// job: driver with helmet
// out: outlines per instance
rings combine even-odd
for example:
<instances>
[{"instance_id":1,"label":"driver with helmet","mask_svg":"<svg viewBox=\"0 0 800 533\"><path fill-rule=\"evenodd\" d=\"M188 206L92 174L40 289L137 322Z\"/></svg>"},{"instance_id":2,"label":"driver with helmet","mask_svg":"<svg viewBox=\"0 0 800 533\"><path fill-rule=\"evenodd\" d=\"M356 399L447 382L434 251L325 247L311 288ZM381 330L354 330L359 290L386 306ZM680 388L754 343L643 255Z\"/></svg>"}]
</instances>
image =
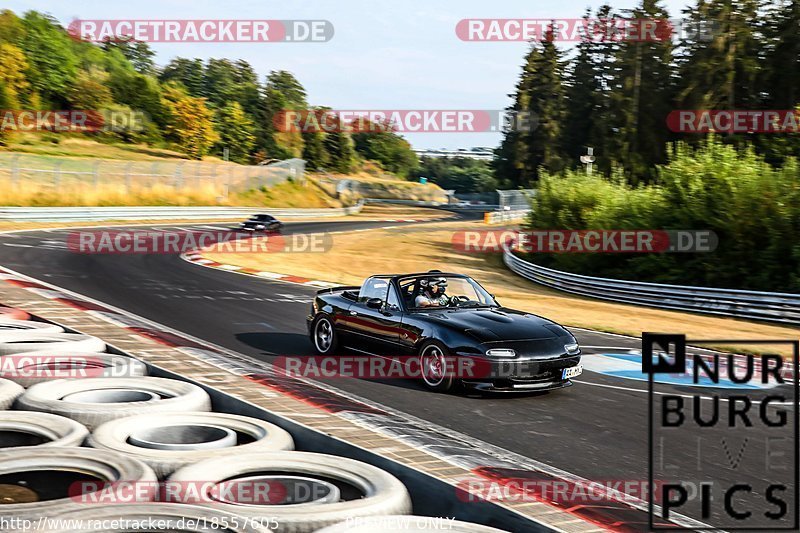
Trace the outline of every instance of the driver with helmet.
<instances>
[{"instance_id":1,"label":"driver with helmet","mask_svg":"<svg viewBox=\"0 0 800 533\"><path fill-rule=\"evenodd\" d=\"M449 298L445 294L447 287L447 279L442 276L437 278L424 278L420 280L421 293L415 299L415 306L419 308L426 307L440 307L447 306L449 302Z\"/></svg>"}]
</instances>

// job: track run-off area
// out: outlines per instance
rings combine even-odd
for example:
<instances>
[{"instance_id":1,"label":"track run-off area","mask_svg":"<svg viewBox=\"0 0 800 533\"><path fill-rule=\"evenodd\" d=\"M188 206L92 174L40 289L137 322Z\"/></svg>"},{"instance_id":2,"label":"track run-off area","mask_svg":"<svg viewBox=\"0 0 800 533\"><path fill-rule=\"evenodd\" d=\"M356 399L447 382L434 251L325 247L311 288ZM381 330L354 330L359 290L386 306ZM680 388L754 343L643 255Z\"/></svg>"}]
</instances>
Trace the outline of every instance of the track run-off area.
<instances>
[{"instance_id":1,"label":"track run-off area","mask_svg":"<svg viewBox=\"0 0 800 533\"><path fill-rule=\"evenodd\" d=\"M646 482L648 478L648 402L646 377L642 372L639 338L570 328L582 346L584 371L571 387L547 393L501 394L434 394L413 380L336 379L324 381L324 387L418 419L422 426L456 432L471 443L518 455L562 473L604 483L616 481ZM259 361L270 362L281 356L308 356L314 354L306 329L306 318L316 287L267 279L191 264L176 254L86 254L73 252L66 243L76 228L12 231L0 234L0 266L112 306ZM339 219L322 222L288 222L283 234L333 232L377 229L391 224L384 221L343 221ZM761 486L765 482L763 469L749 463L732 473L723 456L718 463L709 462L708 469L718 469L717 479ZM695 441L687 431L671 439L670 448L681 450L670 458L678 472L696 469ZM129 226L131 230L178 231L224 231L234 224L183 223ZM655 394L688 392L688 385L678 377L666 376L655 386ZM742 387L729 383L719 387L704 387L705 400L742 391ZM747 389L756 403L767 391ZM755 442L747 453L766 454ZM720 427L720 440L731 434ZM126 226L114 226L114 230L124 231ZM721 509L712 510L712 520Z\"/></svg>"}]
</instances>

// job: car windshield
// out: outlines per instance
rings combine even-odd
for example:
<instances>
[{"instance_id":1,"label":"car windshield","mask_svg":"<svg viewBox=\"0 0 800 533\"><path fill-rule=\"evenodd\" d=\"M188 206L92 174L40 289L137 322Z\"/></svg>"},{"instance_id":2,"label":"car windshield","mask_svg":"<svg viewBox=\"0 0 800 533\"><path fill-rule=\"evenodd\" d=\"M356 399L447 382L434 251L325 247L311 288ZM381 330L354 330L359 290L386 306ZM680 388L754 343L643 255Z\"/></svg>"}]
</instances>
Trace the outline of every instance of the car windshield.
<instances>
[{"instance_id":1,"label":"car windshield","mask_svg":"<svg viewBox=\"0 0 800 533\"><path fill-rule=\"evenodd\" d=\"M467 277L440 275L431 275L400 279L401 292L409 308L417 309L426 308L455 308L500 307L492 296L475 281Z\"/></svg>"},{"instance_id":2,"label":"car windshield","mask_svg":"<svg viewBox=\"0 0 800 533\"><path fill-rule=\"evenodd\" d=\"M254 215L250 217L251 222L252 221L267 221L272 219L272 217L268 215Z\"/></svg>"}]
</instances>

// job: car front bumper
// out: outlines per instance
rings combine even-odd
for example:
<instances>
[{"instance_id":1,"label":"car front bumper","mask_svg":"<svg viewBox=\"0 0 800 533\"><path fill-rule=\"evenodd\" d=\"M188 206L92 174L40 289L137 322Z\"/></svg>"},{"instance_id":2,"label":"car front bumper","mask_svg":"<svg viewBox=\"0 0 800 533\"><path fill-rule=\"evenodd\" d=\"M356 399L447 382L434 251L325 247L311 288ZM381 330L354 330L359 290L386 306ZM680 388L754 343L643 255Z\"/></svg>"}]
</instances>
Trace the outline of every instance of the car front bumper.
<instances>
[{"instance_id":1,"label":"car front bumper","mask_svg":"<svg viewBox=\"0 0 800 533\"><path fill-rule=\"evenodd\" d=\"M466 377L461 380L466 387L478 390L501 392L523 392L551 390L566 387L572 384L571 380L562 378L563 370L579 365L581 358L580 354L549 359L528 358L524 359L491 360L487 358L480 358L476 366L479 370L474 377Z\"/></svg>"}]
</instances>

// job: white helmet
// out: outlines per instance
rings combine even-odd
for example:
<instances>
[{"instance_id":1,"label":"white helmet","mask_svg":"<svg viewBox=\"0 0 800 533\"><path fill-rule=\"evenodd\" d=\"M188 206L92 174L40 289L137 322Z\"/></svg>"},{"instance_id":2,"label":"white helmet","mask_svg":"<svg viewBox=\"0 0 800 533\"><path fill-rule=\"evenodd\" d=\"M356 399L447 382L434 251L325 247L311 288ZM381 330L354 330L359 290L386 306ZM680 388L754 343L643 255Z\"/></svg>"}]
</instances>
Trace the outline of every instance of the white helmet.
<instances>
[{"instance_id":1,"label":"white helmet","mask_svg":"<svg viewBox=\"0 0 800 533\"><path fill-rule=\"evenodd\" d=\"M424 290L429 288L433 291L440 293L440 294L445 292L448 283L446 277L436 277L432 278L422 278L420 281L420 285Z\"/></svg>"}]
</instances>

